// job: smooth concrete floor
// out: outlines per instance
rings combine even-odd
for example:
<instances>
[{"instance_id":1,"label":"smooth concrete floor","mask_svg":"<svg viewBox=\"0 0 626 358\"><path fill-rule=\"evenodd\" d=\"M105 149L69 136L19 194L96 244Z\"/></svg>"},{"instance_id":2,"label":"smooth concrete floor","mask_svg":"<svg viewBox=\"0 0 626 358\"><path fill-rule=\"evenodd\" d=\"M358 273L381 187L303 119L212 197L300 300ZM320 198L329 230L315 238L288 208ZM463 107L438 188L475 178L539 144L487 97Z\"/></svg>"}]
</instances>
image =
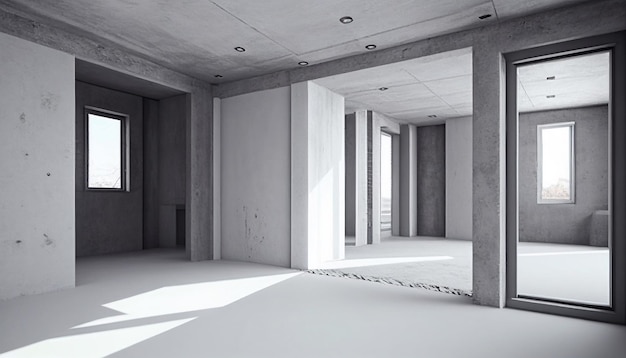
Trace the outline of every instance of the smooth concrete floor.
<instances>
[{"instance_id":1,"label":"smooth concrete floor","mask_svg":"<svg viewBox=\"0 0 626 358\"><path fill-rule=\"evenodd\" d=\"M286 269L256 264L224 261L187 262L182 251L159 249L133 253L85 258L77 260L77 288L0 302L0 353L1 357L379 357L617 357L626 350L626 326L608 324L510 309L499 309L473 305L470 298L416 289L322 276Z\"/></svg>"}]
</instances>

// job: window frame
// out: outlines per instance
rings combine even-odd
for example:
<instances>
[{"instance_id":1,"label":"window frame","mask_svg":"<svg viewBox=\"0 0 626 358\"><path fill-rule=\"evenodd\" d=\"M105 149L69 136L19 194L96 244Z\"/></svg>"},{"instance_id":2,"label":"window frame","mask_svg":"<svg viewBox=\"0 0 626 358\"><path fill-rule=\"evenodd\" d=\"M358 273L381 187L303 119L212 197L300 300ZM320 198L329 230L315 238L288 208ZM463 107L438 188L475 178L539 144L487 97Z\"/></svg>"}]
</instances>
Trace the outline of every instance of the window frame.
<instances>
[{"instance_id":1,"label":"window frame","mask_svg":"<svg viewBox=\"0 0 626 358\"><path fill-rule=\"evenodd\" d=\"M575 124L574 120L569 122L562 122L537 125L537 204L575 204L575 191L576 185L575 172ZM569 189L570 199L545 199L542 197L543 187L543 141L542 130L545 129L561 128L562 127L570 127L570 182Z\"/></svg>"},{"instance_id":2,"label":"window frame","mask_svg":"<svg viewBox=\"0 0 626 358\"><path fill-rule=\"evenodd\" d=\"M84 159L84 185L85 191L116 192L129 192L130 190L128 183L130 182L128 165L129 161L128 138L129 115L91 106L84 106L84 132L85 136ZM120 121L120 145L121 183L120 188L110 188L90 187L89 182L89 117L91 114Z\"/></svg>"}]
</instances>

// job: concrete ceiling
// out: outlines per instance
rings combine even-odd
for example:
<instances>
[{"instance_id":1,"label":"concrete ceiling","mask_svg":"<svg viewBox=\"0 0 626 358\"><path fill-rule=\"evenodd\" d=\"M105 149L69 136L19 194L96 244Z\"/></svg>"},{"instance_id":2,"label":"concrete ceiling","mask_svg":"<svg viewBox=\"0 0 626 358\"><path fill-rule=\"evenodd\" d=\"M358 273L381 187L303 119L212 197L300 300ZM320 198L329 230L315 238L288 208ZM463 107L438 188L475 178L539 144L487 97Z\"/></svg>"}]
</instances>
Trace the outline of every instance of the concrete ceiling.
<instances>
[{"instance_id":1,"label":"concrete ceiling","mask_svg":"<svg viewBox=\"0 0 626 358\"><path fill-rule=\"evenodd\" d=\"M313 1L293 0L180 0L110 0L104 1L82 0L0 0L0 7L4 10L90 37L107 39L134 53L174 70L214 83L225 82L298 67L299 60L314 64L366 52L365 45L374 44L381 49L524 15L584 1L580 0L396 0L317 0ZM355 22L345 25L338 22L341 16L352 16ZM485 13L493 16L483 20L477 18ZM235 52L237 46L245 47L246 52Z\"/></svg>"},{"instance_id":2,"label":"concrete ceiling","mask_svg":"<svg viewBox=\"0 0 626 358\"><path fill-rule=\"evenodd\" d=\"M608 52L593 54L518 66L518 107L520 112L528 112L564 108L581 107L608 103L610 96L610 56Z\"/></svg>"},{"instance_id":3,"label":"concrete ceiling","mask_svg":"<svg viewBox=\"0 0 626 358\"><path fill-rule=\"evenodd\" d=\"M468 48L401 62L318 79L315 82L344 96L346 100L346 113L361 109L373 110L396 119L400 122L420 125L438 123L446 119L472 115L472 49Z\"/></svg>"}]
</instances>

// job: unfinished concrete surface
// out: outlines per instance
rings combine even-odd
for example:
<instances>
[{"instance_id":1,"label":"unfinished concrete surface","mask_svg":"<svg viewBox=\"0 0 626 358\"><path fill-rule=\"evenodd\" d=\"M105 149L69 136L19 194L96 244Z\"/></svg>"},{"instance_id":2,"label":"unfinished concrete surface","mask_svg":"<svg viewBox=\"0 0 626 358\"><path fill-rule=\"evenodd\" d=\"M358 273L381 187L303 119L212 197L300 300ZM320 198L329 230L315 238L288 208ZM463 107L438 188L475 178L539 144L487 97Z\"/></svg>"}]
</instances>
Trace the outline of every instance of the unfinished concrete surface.
<instances>
[{"instance_id":1,"label":"unfinished concrete surface","mask_svg":"<svg viewBox=\"0 0 626 358\"><path fill-rule=\"evenodd\" d=\"M345 158L346 168L345 173L346 183L345 187L346 199L345 205L346 211L346 236L353 236L355 239L355 245L359 246L367 244L368 211L367 204L367 111L357 111L354 113L345 116L346 143Z\"/></svg>"},{"instance_id":2,"label":"unfinished concrete surface","mask_svg":"<svg viewBox=\"0 0 626 358\"><path fill-rule=\"evenodd\" d=\"M290 179L291 175L289 150L290 146L290 87L286 87L227 98L221 101L221 121L222 165L221 169L222 255L224 259L254 262L285 267L290 267L290 216L285 214L290 212Z\"/></svg>"},{"instance_id":3,"label":"unfinished concrete surface","mask_svg":"<svg viewBox=\"0 0 626 358\"><path fill-rule=\"evenodd\" d=\"M445 129L445 143L446 147L445 156L446 175L445 234L446 238L472 240L472 116L446 120Z\"/></svg>"},{"instance_id":4,"label":"unfinished concrete surface","mask_svg":"<svg viewBox=\"0 0 626 358\"><path fill-rule=\"evenodd\" d=\"M141 97L76 81L75 134L76 171L75 169L76 203L76 256L87 256L139 250L143 249L143 160L144 156L143 137L143 101ZM113 192L86 190L86 157L87 153L86 142L86 107L99 109L127 115L128 142L126 148L129 159L127 165L130 175L130 181L127 185L127 191Z\"/></svg>"},{"instance_id":5,"label":"unfinished concrete surface","mask_svg":"<svg viewBox=\"0 0 626 358\"><path fill-rule=\"evenodd\" d=\"M416 131L416 145L417 149L416 162L417 181L416 196L417 236L424 236L445 237L446 171L445 160L446 156L445 133L445 125L418 127Z\"/></svg>"},{"instance_id":6,"label":"unfinished concrete surface","mask_svg":"<svg viewBox=\"0 0 626 358\"><path fill-rule=\"evenodd\" d=\"M344 187L345 183L344 142L344 101L343 97L312 82L308 81L291 85L291 246L291 267L303 269L318 268L324 261L343 259L345 252L345 206Z\"/></svg>"},{"instance_id":7,"label":"unfinished concrete surface","mask_svg":"<svg viewBox=\"0 0 626 358\"><path fill-rule=\"evenodd\" d=\"M481 357L576 357L615 358L623 352L626 327L510 309L498 310L472 305L469 298L416 289L306 274L287 269L242 262L212 261L194 263L186 262L184 251L152 250L139 253L80 259L77 264L77 289L0 302L0 355L12 356L37 355L42 351L61 357L73 356L164 357L205 355L208 348L214 356L224 357ZM112 316L123 320L105 324ZM191 292L196 295L179 295Z\"/></svg>"},{"instance_id":8,"label":"unfinished concrete surface","mask_svg":"<svg viewBox=\"0 0 626 358\"><path fill-rule=\"evenodd\" d=\"M416 201L417 197L416 191L417 185L417 167L416 156L417 152L416 135L416 127L413 125L402 125L400 129L399 150L400 148L399 158L400 162L399 169L399 197L400 195L399 208L400 217L399 224L399 232L401 236L417 236L417 231L416 215L417 205Z\"/></svg>"},{"instance_id":9,"label":"unfinished concrete surface","mask_svg":"<svg viewBox=\"0 0 626 358\"><path fill-rule=\"evenodd\" d=\"M74 179L75 165L74 108L75 100L74 61L72 56L4 34L0 34L0 62L2 66L2 80L0 84L0 294L0 300L74 286L75 228Z\"/></svg>"}]
</instances>

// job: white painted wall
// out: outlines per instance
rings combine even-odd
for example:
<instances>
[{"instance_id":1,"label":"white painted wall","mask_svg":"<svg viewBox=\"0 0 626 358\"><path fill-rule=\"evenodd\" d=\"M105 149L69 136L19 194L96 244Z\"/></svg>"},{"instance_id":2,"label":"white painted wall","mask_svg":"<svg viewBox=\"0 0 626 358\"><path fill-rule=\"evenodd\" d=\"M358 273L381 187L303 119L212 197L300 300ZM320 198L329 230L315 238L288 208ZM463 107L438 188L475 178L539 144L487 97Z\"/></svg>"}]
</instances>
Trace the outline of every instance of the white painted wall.
<instances>
[{"instance_id":1,"label":"white painted wall","mask_svg":"<svg viewBox=\"0 0 626 358\"><path fill-rule=\"evenodd\" d=\"M0 300L24 295L40 293L75 286L75 196L74 178L75 170L74 106L75 102L74 61L73 56L0 33L0 183Z\"/></svg>"},{"instance_id":2,"label":"white painted wall","mask_svg":"<svg viewBox=\"0 0 626 358\"><path fill-rule=\"evenodd\" d=\"M285 267L290 267L290 87L283 87L221 99L221 258L229 260L246 261Z\"/></svg>"},{"instance_id":3,"label":"white painted wall","mask_svg":"<svg viewBox=\"0 0 626 358\"><path fill-rule=\"evenodd\" d=\"M450 119L446 121L446 202L446 238L472 240L472 117Z\"/></svg>"},{"instance_id":4,"label":"white painted wall","mask_svg":"<svg viewBox=\"0 0 626 358\"><path fill-rule=\"evenodd\" d=\"M291 119L291 166L292 170L291 191L291 215L292 219L291 230L291 263L293 268L316 268L326 261L344 259L345 249L344 145L344 98L337 94L310 81L292 84Z\"/></svg>"}]
</instances>

